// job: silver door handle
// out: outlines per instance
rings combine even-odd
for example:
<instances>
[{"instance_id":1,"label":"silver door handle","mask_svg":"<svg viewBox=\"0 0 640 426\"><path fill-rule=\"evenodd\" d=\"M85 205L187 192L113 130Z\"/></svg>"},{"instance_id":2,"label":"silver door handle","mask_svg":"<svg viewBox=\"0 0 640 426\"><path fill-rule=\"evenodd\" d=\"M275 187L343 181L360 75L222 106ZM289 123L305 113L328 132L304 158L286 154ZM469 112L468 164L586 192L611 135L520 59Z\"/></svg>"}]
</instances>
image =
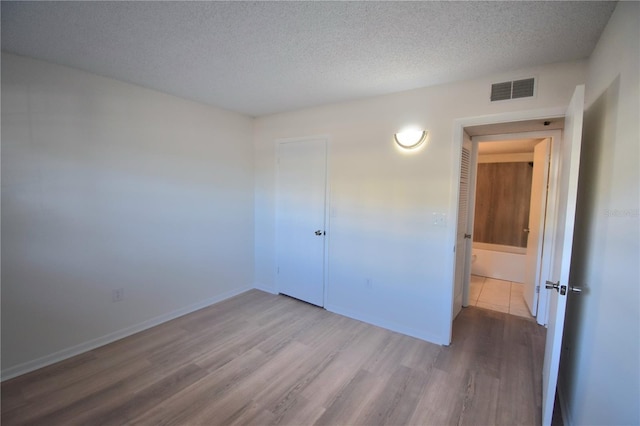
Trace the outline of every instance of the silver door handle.
<instances>
[{"instance_id":1,"label":"silver door handle","mask_svg":"<svg viewBox=\"0 0 640 426\"><path fill-rule=\"evenodd\" d=\"M324 232L320 230L316 230L318 231L315 231L315 235L318 236L320 236L324 234Z\"/></svg>"},{"instance_id":2,"label":"silver door handle","mask_svg":"<svg viewBox=\"0 0 640 426\"><path fill-rule=\"evenodd\" d=\"M568 286L562 285L558 282L556 282L546 281L545 288L548 289L554 289L560 293L560 295L566 295L567 287Z\"/></svg>"},{"instance_id":3,"label":"silver door handle","mask_svg":"<svg viewBox=\"0 0 640 426\"><path fill-rule=\"evenodd\" d=\"M568 286L562 285L558 282L546 281L545 288L548 289L554 289L560 293L561 295L565 295L567 291L567 287ZM569 286L569 289L571 292L580 294L582 292L582 288L573 286Z\"/></svg>"},{"instance_id":4,"label":"silver door handle","mask_svg":"<svg viewBox=\"0 0 640 426\"><path fill-rule=\"evenodd\" d=\"M523 232L528 233L530 232L530 229L529 228L525 228L524 227Z\"/></svg>"},{"instance_id":5,"label":"silver door handle","mask_svg":"<svg viewBox=\"0 0 640 426\"><path fill-rule=\"evenodd\" d=\"M470 234L464 234L464 238L467 239L471 239L472 235Z\"/></svg>"}]
</instances>

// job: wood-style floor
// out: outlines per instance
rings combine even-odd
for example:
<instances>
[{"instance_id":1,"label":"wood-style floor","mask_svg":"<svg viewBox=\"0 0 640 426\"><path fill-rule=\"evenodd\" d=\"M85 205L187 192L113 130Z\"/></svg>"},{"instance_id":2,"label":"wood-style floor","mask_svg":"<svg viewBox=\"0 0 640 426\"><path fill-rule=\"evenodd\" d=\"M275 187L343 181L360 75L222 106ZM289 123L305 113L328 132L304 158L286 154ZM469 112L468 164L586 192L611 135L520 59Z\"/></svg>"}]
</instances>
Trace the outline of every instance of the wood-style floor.
<instances>
[{"instance_id":1,"label":"wood-style floor","mask_svg":"<svg viewBox=\"0 0 640 426\"><path fill-rule=\"evenodd\" d=\"M545 330L531 320L473 307L465 308L454 322L453 344L445 348L334 314L293 299L253 290L239 296L73 358L2 383L2 425L30 424L55 425L229 425L233 424L346 425L494 425L539 424L541 408L541 374Z\"/></svg>"}]
</instances>

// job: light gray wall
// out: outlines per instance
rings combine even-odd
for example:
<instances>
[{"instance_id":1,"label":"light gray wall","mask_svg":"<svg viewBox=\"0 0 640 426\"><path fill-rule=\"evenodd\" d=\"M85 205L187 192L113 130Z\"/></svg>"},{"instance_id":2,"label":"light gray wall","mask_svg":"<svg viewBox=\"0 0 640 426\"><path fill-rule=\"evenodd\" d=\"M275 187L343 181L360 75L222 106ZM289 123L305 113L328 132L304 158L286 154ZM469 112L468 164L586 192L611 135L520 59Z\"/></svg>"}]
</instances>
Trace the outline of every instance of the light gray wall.
<instances>
[{"instance_id":1,"label":"light gray wall","mask_svg":"<svg viewBox=\"0 0 640 426\"><path fill-rule=\"evenodd\" d=\"M459 152L454 152L454 121L459 118L546 108L566 107L577 84L584 83L585 62L573 62L537 67L469 81L415 90L353 102L348 102L259 118L255 125L256 220L256 284L270 291L276 291L275 222L275 139L327 135L330 139L328 164L330 189L328 284L326 305L330 310L438 343L449 344L453 288L453 243L451 236L455 234L456 212L450 207L457 202L454 160L459 164ZM536 98L507 102L489 103L490 83L533 75L539 78ZM430 131L427 145L415 152L402 152L393 144L393 134L411 125ZM447 214L446 226L433 226L433 212Z\"/></svg>"},{"instance_id":2,"label":"light gray wall","mask_svg":"<svg viewBox=\"0 0 640 426\"><path fill-rule=\"evenodd\" d=\"M2 53L2 377L22 372L248 289L253 286L253 119L73 69ZM124 288L124 301L112 302L112 289Z\"/></svg>"},{"instance_id":3,"label":"light gray wall","mask_svg":"<svg viewBox=\"0 0 640 426\"><path fill-rule=\"evenodd\" d=\"M584 293L578 296L571 295L568 303L560 375L560 393L569 425L599 424L604 425L640 424L640 307L640 227L639 223L640 159L639 57L640 47L640 3L620 1L589 61L586 88L586 108L571 279L572 283L584 287Z\"/></svg>"}]
</instances>

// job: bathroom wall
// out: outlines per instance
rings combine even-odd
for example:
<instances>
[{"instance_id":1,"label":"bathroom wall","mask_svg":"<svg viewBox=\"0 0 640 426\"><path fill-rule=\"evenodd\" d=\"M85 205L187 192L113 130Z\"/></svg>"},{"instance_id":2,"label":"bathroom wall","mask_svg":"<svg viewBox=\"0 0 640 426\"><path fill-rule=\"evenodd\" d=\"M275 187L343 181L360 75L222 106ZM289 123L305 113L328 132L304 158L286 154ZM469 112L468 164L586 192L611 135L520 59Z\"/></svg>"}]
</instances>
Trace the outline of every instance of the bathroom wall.
<instances>
[{"instance_id":1,"label":"bathroom wall","mask_svg":"<svg viewBox=\"0 0 640 426\"><path fill-rule=\"evenodd\" d=\"M529 206L530 202L532 169L528 163L533 160L533 153L521 153L517 155L507 154L479 155L476 183L476 196L472 256L472 274L503 280L518 282L524 282L524 277L527 237L523 230L528 227Z\"/></svg>"}]
</instances>

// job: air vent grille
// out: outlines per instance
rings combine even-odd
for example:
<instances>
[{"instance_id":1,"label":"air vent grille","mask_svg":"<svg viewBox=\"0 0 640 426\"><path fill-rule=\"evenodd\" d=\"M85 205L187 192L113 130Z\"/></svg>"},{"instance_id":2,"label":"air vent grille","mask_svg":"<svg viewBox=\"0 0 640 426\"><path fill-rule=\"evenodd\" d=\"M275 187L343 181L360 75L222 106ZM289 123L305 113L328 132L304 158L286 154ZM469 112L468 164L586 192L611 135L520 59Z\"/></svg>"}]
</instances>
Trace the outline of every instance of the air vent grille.
<instances>
[{"instance_id":1,"label":"air vent grille","mask_svg":"<svg viewBox=\"0 0 640 426\"><path fill-rule=\"evenodd\" d=\"M492 84L491 89L491 97L490 95L491 102L513 99L530 97L534 96L535 80L534 78L527 78L529 79L524 79L513 81L497 83Z\"/></svg>"},{"instance_id":2,"label":"air vent grille","mask_svg":"<svg viewBox=\"0 0 640 426\"><path fill-rule=\"evenodd\" d=\"M506 82L502 83L497 83L492 85L491 94L491 101L507 100L511 98L512 82Z\"/></svg>"},{"instance_id":3,"label":"air vent grille","mask_svg":"<svg viewBox=\"0 0 640 426\"><path fill-rule=\"evenodd\" d=\"M528 79L518 80L513 82L512 98L517 98L530 97L534 95L534 81L533 77Z\"/></svg>"}]
</instances>

